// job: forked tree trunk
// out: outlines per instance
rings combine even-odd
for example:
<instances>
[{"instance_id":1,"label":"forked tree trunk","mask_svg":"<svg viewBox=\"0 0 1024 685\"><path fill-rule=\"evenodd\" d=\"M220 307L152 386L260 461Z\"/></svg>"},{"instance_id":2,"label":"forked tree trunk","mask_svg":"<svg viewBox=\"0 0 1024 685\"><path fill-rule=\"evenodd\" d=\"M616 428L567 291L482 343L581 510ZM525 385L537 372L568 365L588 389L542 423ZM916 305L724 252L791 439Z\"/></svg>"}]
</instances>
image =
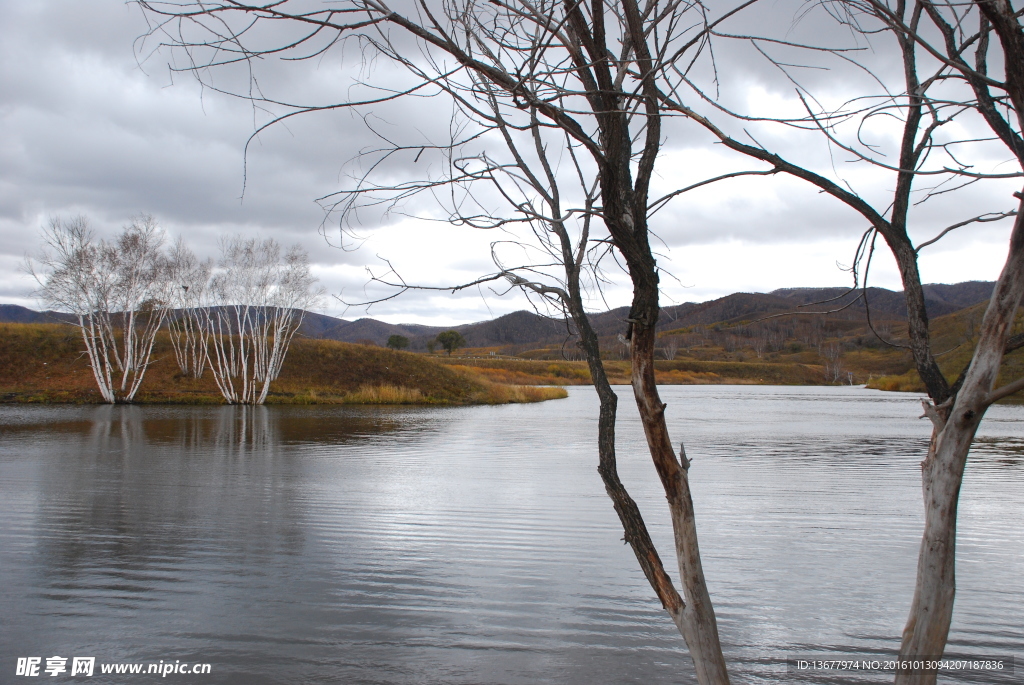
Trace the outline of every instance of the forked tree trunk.
<instances>
[{"instance_id":1,"label":"forked tree trunk","mask_svg":"<svg viewBox=\"0 0 1024 685\"><path fill-rule=\"evenodd\" d=\"M619 478L616 461L615 426L618 399L609 382L602 362L598 340L585 311L580 290L580 271L583 253L574 256L572 244L564 227L556 222L552 227L562 243L562 259L566 272L567 291L559 294L576 327L600 403L598 444L599 448L599 471L624 531L624 539L631 547L646 578L687 643L694 663L698 682L702 685L728 685L729 680L718 638L716 621L701 569L692 504L689 494L685 468L681 468L672 453L662 411L659 432L664 438L669 460L676 464L675 486L671 489L670 506L683 585L688 601L684 602L665 569L638 507ZM654 386L653 367L654 337L652 325L644 350L649 363L634 364L634 369L647 369L640 375L651 382L639 396L648 397L647 388L653 391L655 403L663 409ZM642 286L634 291L643 293L642 300L653 301L655 320L658 309L657 274L651 269L640 282L656 284L653 291ZM652 432L647 426L660 424L644 419L644 426L650 445ZM647 417L650 413L641 405L641 417ZM513 283L523 284L525 280L512 278ZM561 214L556 203L554 215ZM659 454L651 446L651 455Z\"/></svg>"},{"instance_id":2,"label":"forked tree trunk","mask_svg":"<svg viewBox=\"0 0 1024 685\"><path fill-rule=\"evenodd\" d=\"M729 678L720 643L716 618L704 575L699 551L695 516L688 478L689 462L682 447L678 459L674 453L665 418L666 405L661 400L656 386L653 358L658 307L657 287L652 292L640 292L634 299L630 353L632 365L631 382L651 455L664 488L670 511L684 604L681 612L673 617L689 648L697 673L698 682L719 685L729 684Z\"/></svg>"},{"instance_id":3,"label":"forked tree trunk","mask_svg":"<svg viewBox=\"0 0 1024 685\"><path fill-rule=\"evenodd\" d=\"M568 309L579 333L593 383L600 402L598 427L599 473L623 528L625 542L630 545L644 574L667 612L680 630L684 603L666 571L637 505L619 478L615 445L615 428L618 398L610 384L600 354L598 338L588 319L580 297L579 278L568 269L569 273L569 296Z\"/></svg>"},{"instance_id":4,"label":"forked tree trunk","mask_svg":"<svg viewBox=\"0 0 1024 685\"><path fill-rule=\"evenodd\" d=\"M631 188L628 164L607 165L601 177L602 198L605 203L604 220L617 248L627 263L634 292L626 336L632 367L631 377L634 394L650 453L667 498L672 522L683 602L680 612L669 610L689 649L700 685L729 685L729 677L719 638L716 618L703 573L697 541L696 523L687 472L689 464L682 449L679 458L674 454L664 415L665 404L660 401L654 374L654 356L656 329L659 312L659 279L657 265L650 247L647 226L647 199L645 190L634 192ZM657 136L656 116L648 124L648 145L643 156L652 160ZM607 138L612 142L624 143L625 126ZM623 143L610 158L621 162L630 158L620 153L628 147ZM637 188L646 189L649 177L637 180Z\"/></svg>"},{"instance_id":5,"label":"forked tree trunk","mask_svg":"<svg viewBox=\"0 0 1024 685\"><path fill-rule=\"evenodd\" d=\"M922 482L925 510L925 528L919 555L916 588L900 651L901 660L913 661L942 656L944 652L953 611L955 591L955 547L958 498L969 450L976 431L993 398L993 390L1014 318L1024 292L1024 215L1018 213L1011 237L1008 257L983 318L979 342L962 386L951 408L926 404L925 411L934 424L932 438L926 459L922 463ZM909 669L897 672L896 685L934 685L937 675L935 671Z\"/></svg>"}]
</instances>

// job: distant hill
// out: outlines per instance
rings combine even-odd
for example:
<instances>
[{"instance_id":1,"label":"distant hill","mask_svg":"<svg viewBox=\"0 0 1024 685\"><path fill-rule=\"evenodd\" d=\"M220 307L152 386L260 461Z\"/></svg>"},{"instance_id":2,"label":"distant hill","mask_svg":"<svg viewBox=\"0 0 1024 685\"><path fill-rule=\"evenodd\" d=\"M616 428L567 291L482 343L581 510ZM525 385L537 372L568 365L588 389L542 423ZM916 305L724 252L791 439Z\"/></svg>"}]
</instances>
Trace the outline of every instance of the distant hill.
<instances>
[{"instance_id":1,"label":"distant hill","mask_svg":"<svg viewBox=\"0 0 1024 685\"><path fill-rule=\"evenodd\" d=\"M928 302L936 301L948 304L955 307L954 311L975 305L990 298L994 288L994 282L970 281L953 285L943 284L928 284L923 286Z\"/></svg>"},{"instance_id":2,"label":"distant hill","mask_svg":"<svg viewBox=\"0 0 1024 685\"><path fill-rule=\"evenodd\" d=\"M988 300L994 287L992 282L971 281L952 285L944 284L927 284L923 286L926 309L930 318L936 318ZM821 311L833 310L848 305L861 296L861 291L850 292L843 288L800 288L775 290L772 294L803 306L820 302L814 309ZM873 317L877 316L884 319L905 319L906 307L903 292L871 287L867 289L867 300ZM863 302L858 302L848 310L862 320L865 311Z\"/></svg>"},{"instance_id":3,"label":"distant hill","mask_svg":"<svg viewBox=\"0 0 1024 685\"><path fill-rule=\"evenodd\" d=\"M349 320L308 312L299 333L302 337L384 345L392 334L410 338L411 348L421 350L441 331L456 329L465 337L469 347L497 347L518 348L559 343L570 337L565 321L526 311L518 311L487 321L447 327L387 323L368 318ZM788 288L766 293L737 293L702 303L685 303L663 308L658 327L660 332L702 325L732 324L790 312L828 312L832 319L863 321L866 312L860 292L841 288ZM928 313L933 319L986 301L990 296L995 283L972 281L956 284L929 284L924 286ZM902 292L878 288L868 288L867 299L874 321L899 321L905 319L906 309ZM33 323L51 323L71 320L71 315L54 312L39 312L16 305L0 305L0 322ZM613 339L625 330L629 307L621 307L606 312L591 314L591 322L599 337Z\"/></svg>"},{"instance_id":4,"label":"distant hill","mask_svg":"<svg viewBox=\"0 0 1024 685\"><path fill-rule=\"evenodd\" d=\"M307 312L299 332L302 337L337 340L347 342L359 342L368 340L381 345L392 335L402 335L408 337L434 337L447 328L434 327L412 324L391 324L368 318L363 318L353 321Z\"/></svg>"},{"instance_id":5,"label":"distant hill","mask_svg":"<svg viewBox=\"0 0 1024 685\"><path fill-rule=\"evenodd\" d=\"M563 320L544 317L528 311L517 311L489 321L454 327L466 337L468 347L483 347L531 344L537 342L553 340L566 337L568 333L567 325Z\"/></svg>"},{"instance_id":6,"label":"distant hill","mask_svg":"<svg viewBox=\"0 0 1024 685\"><path fill-rule=\"evenodd\" d=\"M46 311L40 312L18 305L4 304L0 304L0 323L62 323L71 322L75 320L74 316L70 314L51 311Z\"/></svg>"}]
</instances>

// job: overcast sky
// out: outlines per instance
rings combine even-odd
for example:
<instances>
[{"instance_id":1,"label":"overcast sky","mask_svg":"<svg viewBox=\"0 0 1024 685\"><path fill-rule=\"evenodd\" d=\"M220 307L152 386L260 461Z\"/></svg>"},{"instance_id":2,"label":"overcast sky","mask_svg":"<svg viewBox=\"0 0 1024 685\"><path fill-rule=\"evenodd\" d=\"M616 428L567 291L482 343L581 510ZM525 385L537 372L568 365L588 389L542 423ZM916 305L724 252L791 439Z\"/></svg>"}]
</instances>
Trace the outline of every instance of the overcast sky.
<instances>
[{"instance_id":1,"label":"overcast sky","mask_svg":"<svg viewBox=\"0 0 1024 685\"><path fill-rule=\"evenodd\" d=\"M33 282L21 269L25 257L39 249L40 229L51 217L84 214L102 236L112 235L135 213L151 213L171 237L182 236L201 255L215 257L218 237L238 233L274 238L285 244L299 243L309 250L315 273L329 292L351 302L361 300L368 267L379 269L388 258L408 281L436 285L460 283L492 270L488 248L494 234L409 219L361 227L362 242L338 250L336 237L315 199L338 189L346 163L368 140L361 120L347 113L318 114L270 129L250 145L247 165L242 152L259 116L247 104L201 88L190 76L169 73L166 54L137 49L136 40L148 27L138 8L113 0L88 2L0 0L0 203L0 302L38 307ZM777 178L727 182L679 201L657 216L653 225L662 241L660 265L673 275L663 279L665 303L702 301L738 291L766 292L783 287L847 285L850 277L836 265L849 263L864 224L849 211L792 180ZM368 314L380 320L444 325L482 320L528 306L522 296L473 289L458 294L414 293L374 306ZM922 253L924 282L995 280L1005 255L1008 223L964 229ZM666 191L715 172L747 168L702 137L670 128L656 186ZM914 234L922 239L971 214L1010 208L1012 184L987 186L926 207L915 214ZM786 112L799 102L767 72L746 64L725 87L733 101ZM345 71L307 63L305 74L288 82L292 94L343 92ZM820 161L828 150L810 145L808 136L764 133L781 152ZM428 107L390 111L389 126L429 126L429 118L444 115ZM884 186L885 179L849 165L839 170L866 195ZM833 74L818 76L825 98L841 102L854 82ZM872 268L872 285L901 289L891 259L880 258ZM624 278L613 270L606 304L617 307L630 301ZM354 319L367 313L328 297L323 312Z\"/></svg>"}]
</instances>

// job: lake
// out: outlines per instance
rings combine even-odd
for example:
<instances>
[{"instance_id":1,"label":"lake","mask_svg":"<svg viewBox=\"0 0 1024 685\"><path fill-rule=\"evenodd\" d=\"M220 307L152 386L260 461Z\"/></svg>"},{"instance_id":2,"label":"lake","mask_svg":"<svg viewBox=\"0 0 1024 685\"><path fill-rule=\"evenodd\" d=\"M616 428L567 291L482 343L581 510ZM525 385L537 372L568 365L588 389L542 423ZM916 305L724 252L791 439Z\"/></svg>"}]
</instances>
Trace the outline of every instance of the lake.
<instances>
[{"instance_id":1,"label":"lake","mask_svg":"<svg viewBox=\"0 0 1024 685\"><path fill-rule=\"evenodd\" d=\"M0 406L0 682L31 682L14 677L18 657L95 656L95 675L59 678L95 683L154 682L158 676L103 675L100 663L209 663L209 675L170 674L162 681L182 683L649 684L696 682L681 638L656 601L627 545L596 470L596 396L590 387L575 387L567 399L538 404L447 408L403 407L192 407ZM669 386L661 388L674 441L686 440L703 561L734 683L891 681L891 675L787 673L786 657L811 654L892 655L907 617L923 520L919 466L930 432L916 395L845 387ZM948 653L1011 656L1024 662L1024 407L996 406L984 421L970 459L960 500L956 606ZM621 477L637 500L675 577L667 507L648 455L629 388L621 387L618 444ZM1009 675L955 673L939 682L1024 683L1024 670Z\"/></svg>"}]
</instances>

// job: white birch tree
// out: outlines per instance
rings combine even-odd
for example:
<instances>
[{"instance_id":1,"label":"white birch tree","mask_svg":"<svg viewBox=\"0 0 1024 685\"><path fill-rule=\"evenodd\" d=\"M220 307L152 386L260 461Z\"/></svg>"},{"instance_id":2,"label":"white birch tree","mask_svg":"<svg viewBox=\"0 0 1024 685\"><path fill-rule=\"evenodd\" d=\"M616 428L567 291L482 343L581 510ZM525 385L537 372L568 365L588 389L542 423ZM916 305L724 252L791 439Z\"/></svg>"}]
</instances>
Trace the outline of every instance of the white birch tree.
<instances>
[{"instance_id":1,"label":"white birch tree","mask_svg":"<svg viewBox=\"0 0 1024 685\"><path fill-rule=\"evenodd\" d=\"M165 236L151 217L141 216L133 219L113 242L97 240L86 219L80 216L69 220L53 219L44 231L44 248L28 269L40 284L39 296L49 308L74 314L83 337L90 366L102 397L107 403L124 403L133 401L148 368L156 335L165 318L168 300L165 259L161 250Z\"/></svg>"},{"instance_id":2,"label":"white birch tree","mask_svg":"<svg viewBox=\"0 0 1024 685\"><path fill-rule=\"evenodd\" d=\"M201 378L208 362L208 328L206 324L208 317L209 286L213 268L213 260L200 261L180 237L174 244L169 256L168 273L171 311L167 317L167 325L176 360L182 375L193 378Z\"/></svg>"},{"instance_id":3,"label":"white birch tree","mask_svg":"<svg viewBox=\"0 0 1024 685\"><path fill-rule=\"evenodd\" d=\"M302 322L306 310L318 304L324 291L316 286L316 278L311 275L307 254L296 245L282 254L280 246L272 239L261 240L236 236L221 241L221 256L209 286L212 306L206 308L205 334L210 346L209 364L218 387L228 403L258 405L264 404L272 381L277 378L292 340Z\"/></svg>"}]
</instances>

